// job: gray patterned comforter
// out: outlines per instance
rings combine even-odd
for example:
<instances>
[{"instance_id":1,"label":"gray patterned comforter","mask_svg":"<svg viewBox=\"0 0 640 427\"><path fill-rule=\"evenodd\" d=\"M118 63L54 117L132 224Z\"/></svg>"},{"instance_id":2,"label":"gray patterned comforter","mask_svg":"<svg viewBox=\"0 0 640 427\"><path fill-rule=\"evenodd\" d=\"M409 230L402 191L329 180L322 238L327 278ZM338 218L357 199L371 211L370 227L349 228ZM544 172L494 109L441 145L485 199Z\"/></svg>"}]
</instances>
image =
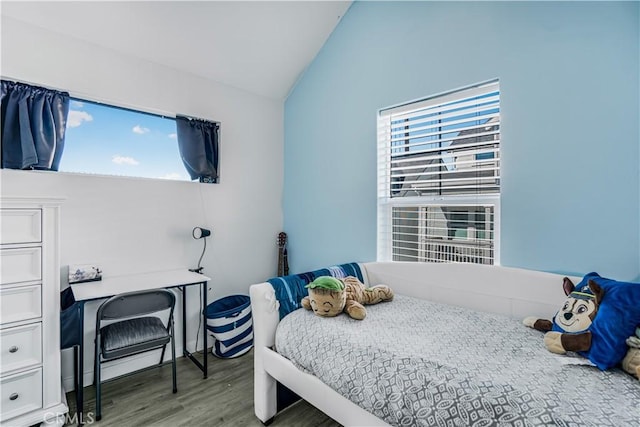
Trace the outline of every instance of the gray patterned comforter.
<instances>
[{"instance_id":1,"label":"gray patterned comforter","mask_svg":"<svg viewBox=\"0 0 640 427\"><path fill-rule=\"evenodd\" d=\"M527 426L548 425L571 426L640 426L640 381L618 369L603 372L592 366L564 364L570 356L554 355L545 349L541 333L523 326L521 322L504 316L479 312L398 295L394 301L367 307L368 314L364 321L355 321L344 315L333 318L321 318L301 308L283 318L277 330L275 349L302 370L314 375L339 393L391 425L414 426L478 426L501 425Z\"/></svg>"}]
</instances>

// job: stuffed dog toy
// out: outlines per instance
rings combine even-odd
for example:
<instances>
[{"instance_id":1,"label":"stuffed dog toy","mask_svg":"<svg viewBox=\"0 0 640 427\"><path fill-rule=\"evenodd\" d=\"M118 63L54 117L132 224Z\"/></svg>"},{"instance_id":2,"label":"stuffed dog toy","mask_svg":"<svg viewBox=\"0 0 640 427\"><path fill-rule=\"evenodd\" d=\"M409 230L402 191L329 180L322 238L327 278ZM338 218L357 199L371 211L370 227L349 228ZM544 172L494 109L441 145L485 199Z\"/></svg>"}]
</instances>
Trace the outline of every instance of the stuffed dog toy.
<instances>
[{"instance_id":1,"label":"stuffed dog toy","mask_svg":"<svg viewBox=\"0 0 640 427\"><path fill-rule=\"evenodd\" d=\"M595 271L584 276L578 285L574 286L569 278L563 278L563 288L567 297L561 309L557 312L552 321L530 317L525 318L523 322L526 326L545 332L544 343L549 351L560 354L570 351L575 352L588 359L600 369L604 370L617 366L622 362L629 350L628 341L635 342L632 338L640 321L640 283L624 282L602 277ZM632 355L627 359L630 363L630 372L637 374L635 351L631 351Z\"/></svg>"},{"instance_id":2,"label":"stuffed dog toy","mask_svg":"<svg viewBox=\"0 0 640 427\"><path fill-rule=\"evenodd\" d=\"M556 314L552 321L530 317L524 318L524 325L546 333L544 337L544 342L548 350L554 353L563 354L568 351L579 352L586 352L591 348L592 334L589 329L598 311L598 308L603 296L603 291L593 280L589 280L588 285L576 290L574 285L567 276L563 280L563 290L568 297L562 307Z\"/></svg>"},{"instance_id":3,"label":"stuffed dog toy","mask_svg":"<svg viewBox=\"0 0 640 427\"><path fill-rule=\"evenodd\" d=\"M350 276L341 280L330 276L320 276L306 286L309 291L309 296L304 297L301 302L302 306L308 310L313 310L316 315L324 317L333 317L345 311L352 319L363 320L366 316L366 309L363 305L375 304L384 301L391 301L394 295L392 290L387 285L378 285L367 289L357 278Z\"/></svg>"}]
</instances>

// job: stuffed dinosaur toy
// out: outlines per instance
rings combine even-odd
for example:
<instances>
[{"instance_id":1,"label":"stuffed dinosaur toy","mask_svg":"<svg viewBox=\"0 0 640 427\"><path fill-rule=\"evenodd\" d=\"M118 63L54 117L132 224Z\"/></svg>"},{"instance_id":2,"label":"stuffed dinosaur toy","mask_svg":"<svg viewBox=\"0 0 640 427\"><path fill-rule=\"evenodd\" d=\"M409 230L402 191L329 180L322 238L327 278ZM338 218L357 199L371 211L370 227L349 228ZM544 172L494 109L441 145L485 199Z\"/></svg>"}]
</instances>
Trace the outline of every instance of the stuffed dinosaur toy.
<instances>
[{"instance_id":1,"label":"stuffed dinosaur toy","mask_svg":"<svg viewBox=\"0 0 640 427\"><path fill-rule=\"evenodd\" d=\"M563 289L567 298L562 307L551 320L528 317L523 320L524 325L545 332L544 343L547 349L553 353L562 354L569 352L575 352L587 358L601 370L612 368L621 362L629 350L626 340L635 333L636 327L640 322L640 284L603 278L593 271L585 276L577 286L567 276L563 280ZM637 360L633 354L630 359Z\"/></svg>"},{"instance_id":2,"label":"stuffed dinosaur toy","mask_svg":"<svg viewBox=\"0 0 640 427\"><path fill-rule=\"evenodd\" d=\"M363 320L366 316L366 309L364 305L374 304L385 301L391 301L395 295L387 285L378 285L367 289L357 278L350 276L343 279L339 279L329 276L320 276L306 286L310 294L302 299L301 304L306 310L313 310L316 315L324 317L334 317L345 311L352 319Z\"/></svg>"}]
</instances>

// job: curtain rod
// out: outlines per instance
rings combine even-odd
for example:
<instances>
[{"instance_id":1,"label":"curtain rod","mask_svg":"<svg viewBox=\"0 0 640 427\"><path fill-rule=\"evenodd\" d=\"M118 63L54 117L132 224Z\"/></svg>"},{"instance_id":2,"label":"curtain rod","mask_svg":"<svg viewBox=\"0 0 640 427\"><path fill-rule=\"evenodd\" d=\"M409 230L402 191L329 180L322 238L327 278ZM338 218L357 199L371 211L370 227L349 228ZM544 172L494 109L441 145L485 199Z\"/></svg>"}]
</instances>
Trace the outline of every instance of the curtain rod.
<instances>
[{"instance_id":1,"label":"curtain rod","mask_svg":"<svg viewBox=\"0 0 640 427\"><path fill-rule=\"evenodd\" d=\"M103 98L99 98L92 95L79 92L74 92L64 89L62 89L43 84L30 82L22 79L0 75L0 79L35 86L39 86L51 90L63 92L68 92L70 97L85 101L141 113L167 118L174 119L178 116L182 116L192 119L215 123L220 126L221 122L202 118L191 115L179 113L171 113L151 108L138 106L130 104L126 104L113 101Z\"/></svg>"}]
</instances>

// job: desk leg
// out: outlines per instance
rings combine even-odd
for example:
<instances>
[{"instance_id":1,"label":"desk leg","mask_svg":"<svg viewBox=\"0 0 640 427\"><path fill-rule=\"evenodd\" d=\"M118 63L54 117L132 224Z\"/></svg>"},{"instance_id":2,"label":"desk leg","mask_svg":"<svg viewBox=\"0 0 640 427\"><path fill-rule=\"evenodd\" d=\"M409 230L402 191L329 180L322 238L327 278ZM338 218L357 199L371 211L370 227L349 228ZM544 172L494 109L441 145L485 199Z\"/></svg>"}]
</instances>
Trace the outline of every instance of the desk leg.
<instances>
[{"instance_id":1,"label":"desk leg","mask_svg":"<svg viewBox=\"0 0 640 427\"><path fill-rule=\"evenodd\" d=\"M75 374L77 378L76 381L76 413L79 427L84 424L83 415L84 391L84 305L85 305L84 301L80 301L80 312L79 316L80 324L79 326L80 330L78 355L77 356L77 370ZM74 353L77 351L74 348Z\"/></svg>"},{"instance_id":2,"label":"desk leg","mask_svg":"<svg viewBox=\"0 0 640 427\"><path fill-rule=\"evenodd\" d=\"M203 309L201 314L202 318L202 323L204 346L203 363L196 359L192 353L188 351L187 347L186 330L186 286L179 286L182 291L182 320L183 342L183 355L191 360L203 373L203 378L206 379L208 374L207 363L207 343L206 320L207 292L207 282L202 282L201 285Z\"/></svg>"},{"instance_id":3,"label":"desk leg","mask_svg":"<svg viewBox=\"0 0 640 427\"><path fill-rule=\"evenodd\" d=\"M206 379L208 375L207 356L208 358L207 323L206 313L207 303L207 282L201 282L202 303L203 309L201 315L202 316L203 344L204 349L203 354L203 378Z\"/></svg>"},{"instance_id":4,"label":"desk leg","mask_svg":"<svg viewBox=\"0 0 640 427\"><path fill-rule=\"evenodd\" d=\"M182 339L183 349L183 357L190 357L190 354L187 349L186 320L187 319L186 314L186 286L180 286L180 290L182 291L182 333L183 341Z\"/></svg>"}]
</instances>

